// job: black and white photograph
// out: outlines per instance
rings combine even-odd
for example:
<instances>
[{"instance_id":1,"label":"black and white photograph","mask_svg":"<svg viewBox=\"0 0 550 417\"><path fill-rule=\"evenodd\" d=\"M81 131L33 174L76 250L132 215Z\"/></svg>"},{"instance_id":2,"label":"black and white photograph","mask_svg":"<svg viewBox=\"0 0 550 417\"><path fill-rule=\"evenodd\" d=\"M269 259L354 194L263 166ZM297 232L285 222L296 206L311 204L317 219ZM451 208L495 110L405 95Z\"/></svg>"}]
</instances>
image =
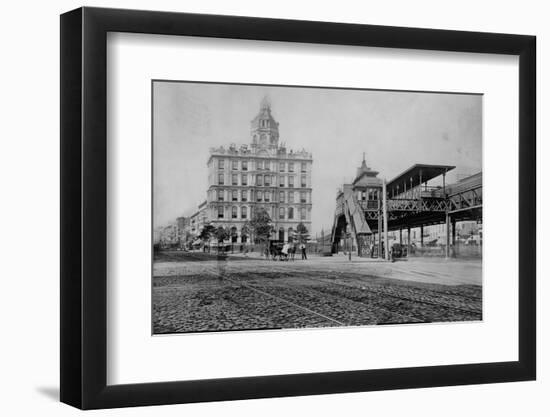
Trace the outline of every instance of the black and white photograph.
<instances>
[{"instance_id":1,"label":"black and white photograph","mask_svg":"<svg viewBox=\"0 0 550 417\"><path fill-rule=\"evenodd\" d=\"M161 335L182 333L305 329L337 327L483 321L483 281L482 270L483 248L483 93L467 92L375 90L301 86L238 84L181 80L152 80L152 334Z\"/></svg>"},{"instance_id":2,"label":"black and white photograph","mask_svg":"<svg viewBox=\"0 0 550 417\"><path fill-rule=\"evenodd\" d=\"M0 416L76 417L89 410L91 416L313 417L397 416L402 417L549 416L550 362L543 357L550 347L549 279L550 217L545 215L550 190L550 124L541 110L550 103L550 27L544 1L466 1L450 4L434 0L377 2L345 0L336 2L225 0L101 0L5 2L3 34L2 191L2 396Z\"/></svg>"}]
</instances>

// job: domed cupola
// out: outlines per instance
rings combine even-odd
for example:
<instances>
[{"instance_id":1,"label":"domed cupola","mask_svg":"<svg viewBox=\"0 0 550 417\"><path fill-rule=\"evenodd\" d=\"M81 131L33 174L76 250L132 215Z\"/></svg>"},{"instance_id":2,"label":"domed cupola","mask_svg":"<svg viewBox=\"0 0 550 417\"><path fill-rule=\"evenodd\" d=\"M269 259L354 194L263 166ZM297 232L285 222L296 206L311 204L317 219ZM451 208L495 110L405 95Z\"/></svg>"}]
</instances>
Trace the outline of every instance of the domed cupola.
<instances>
[{"instance_id":1,"label":"domed cupola","mask_svg":"<svg viewBox=\"0 0 550 417\"><path fill-rule=\"evenodd\" d=\"M268 98L264 97L261 103L259 112L251 122L251 126L252 146L265 149L276 149L278 146L279 137L278 122L276 122L271 113L271 105Z\"/></svg>"}]
</instances>

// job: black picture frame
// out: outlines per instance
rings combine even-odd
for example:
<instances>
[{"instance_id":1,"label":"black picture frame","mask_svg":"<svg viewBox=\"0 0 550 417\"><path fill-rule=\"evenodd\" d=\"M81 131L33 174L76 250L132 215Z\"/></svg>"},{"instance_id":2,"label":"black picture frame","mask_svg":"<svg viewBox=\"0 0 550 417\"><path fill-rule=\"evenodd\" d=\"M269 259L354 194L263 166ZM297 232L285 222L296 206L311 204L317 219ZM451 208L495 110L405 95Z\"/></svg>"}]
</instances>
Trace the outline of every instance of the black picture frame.
<instances>
[{"instance_id":1,"label":"black picture frame","mask_svg":"<svg viewBox=\"0 0 550 417\"><path fill-rule=\"evenodd\" d=\"M536 110L536 38L531 36L273 19L84 7L61 15L61 297L61 401L82 409L89 409L290 396L534 380L536 376ZM106 98L107 89L106 52L107 32L121 32L327 44L516 55L519 59L519 325L519 361L505 362L299 374L133 384L108 386L106 382L107 368L107 283L106 263L107 223L107 121Z\"/></svg>"}]
</instances>

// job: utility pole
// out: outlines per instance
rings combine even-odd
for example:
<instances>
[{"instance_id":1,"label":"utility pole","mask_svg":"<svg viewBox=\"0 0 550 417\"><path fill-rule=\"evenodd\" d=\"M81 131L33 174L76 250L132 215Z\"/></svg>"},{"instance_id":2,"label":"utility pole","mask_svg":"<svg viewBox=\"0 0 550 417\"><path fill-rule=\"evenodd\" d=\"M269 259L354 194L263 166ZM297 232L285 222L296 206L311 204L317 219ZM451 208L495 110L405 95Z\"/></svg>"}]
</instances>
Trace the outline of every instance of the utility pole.
<instances>
[{"instance_id":1,"label":"utility pole","mask_svg":"<svg viewBox=\"0 0 550 417\"><path fill-rule=\"evenodd\" d=\"M386 181L384 178L383 183L383 191L382 189L383 197L383 211L384 233L384 243L385 259L389 261L389 253L388 230L388 219L387 206L386 185Z\"/></svg>"},{"instance_id":2,"label":"utility pole","mask_svg":"<svg viewBox=\"0 0 550 417\"><path fill-rule=\"evenodd\" d=\"M352 243L351 233L349 233L349 237L348 240L349 244L348 251L348 258L350 262L351 260Z\"/></svg>"},{"instance_id":3,"label":"utility pole","mask_svg":"<svg viewBox=\"0 0 550 417\"><path fill-rule=\"evenodd\" d=\"M351 229L350 225L347 225L346 228L345 240L347 252L348 252L348 258L351 262L351 249L352 251L351 244L351 233L349 230Z\"/></svg>"}]
</instances>

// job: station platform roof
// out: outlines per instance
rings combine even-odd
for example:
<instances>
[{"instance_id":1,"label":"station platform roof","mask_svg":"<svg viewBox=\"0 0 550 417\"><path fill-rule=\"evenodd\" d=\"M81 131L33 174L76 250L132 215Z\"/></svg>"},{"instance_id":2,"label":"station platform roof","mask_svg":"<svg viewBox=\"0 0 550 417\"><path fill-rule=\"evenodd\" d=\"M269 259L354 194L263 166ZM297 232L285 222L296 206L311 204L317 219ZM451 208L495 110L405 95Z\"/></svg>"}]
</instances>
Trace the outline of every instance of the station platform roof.
<instances>
[{"instance_id":1,"label":"station platform roof","mask_svg":"<svg viewBox=\"0 0 550 417\"><path fill-rule=\"evenodd\" d=\"M405 183L407 189L418 186L426 182L455 168L455 166L443 165L419 164L415 164L387 183L387 192L391 195L403 192Z\"/></svg>"}]
</instances>

